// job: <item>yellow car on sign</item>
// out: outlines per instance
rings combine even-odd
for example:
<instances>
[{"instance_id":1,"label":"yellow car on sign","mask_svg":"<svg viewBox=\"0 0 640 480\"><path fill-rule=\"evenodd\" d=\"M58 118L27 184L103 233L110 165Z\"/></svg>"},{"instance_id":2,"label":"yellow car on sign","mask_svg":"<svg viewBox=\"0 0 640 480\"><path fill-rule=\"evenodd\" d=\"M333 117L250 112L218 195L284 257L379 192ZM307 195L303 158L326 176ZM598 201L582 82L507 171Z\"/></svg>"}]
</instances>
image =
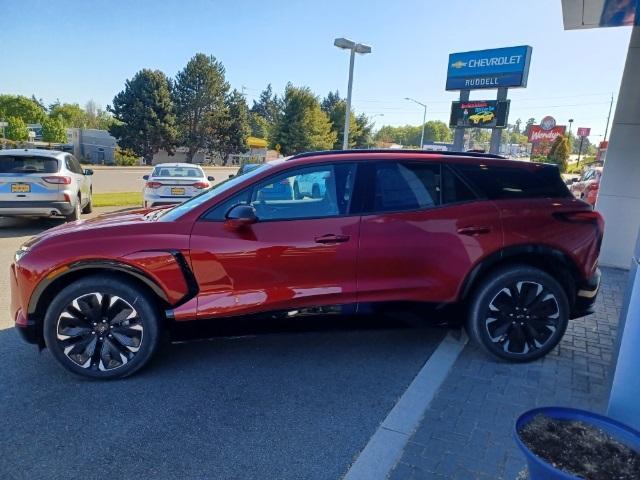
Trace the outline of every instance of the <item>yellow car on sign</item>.
<instances>
[{"instance_id":1,"label":"yellow car on sign","mask_svg":"<svg viewBox=\"0 0 640 480\"><path fill-rule=\"evenodd\" d=\"M494 120L495 116L493 112L489 111L480 112L470 116L469 118L469 122L476 125L482 123L489 123Z\"/></svg>"}]
</instances>

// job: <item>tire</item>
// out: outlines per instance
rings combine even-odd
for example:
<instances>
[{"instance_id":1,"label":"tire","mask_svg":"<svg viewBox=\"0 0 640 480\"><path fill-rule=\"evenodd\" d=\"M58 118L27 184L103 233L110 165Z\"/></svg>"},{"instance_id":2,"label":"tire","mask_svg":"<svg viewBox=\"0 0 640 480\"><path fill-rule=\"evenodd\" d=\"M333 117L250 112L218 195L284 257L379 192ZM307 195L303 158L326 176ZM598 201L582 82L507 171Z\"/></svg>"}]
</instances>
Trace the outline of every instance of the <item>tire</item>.
<instances>
[{"instance_id":1,"label":"tire","mask_svg":"<svg viewBox=\"0 0 640 480\"><path fill-rule=\"evenodd\" d=\"M479 286L472 297L467 325L467 330L472 340L488 352L499 358L515 362L527 362L543 357L559 343L567 327L569 315L569 305L566 292L558 282L544 271L525 265L515 265L494 271Z\"/></svg>"},{"instance_id":2,"label":"tire","mask_svg":"<svg viewBox=\"0 0 640 480\"><path fill-rule=\"evenodd\" d=\"M72 283L60 291L51 303L45 315L43 332L46 345L59 364L70 372L89 378L110 379L129 376L148 363L157 348L161 334L161 318L150 295L133 282L109 275L92 275Z\"/></svg>"},{"instance_id":3,"label":"tire","mask_svg":"<svg viewBox=\"0 0 640 480\"><path fill-rule=\"evenodd\" d=\"M89 198L87 203L85 206L82 210L82 214L88 214L92 213L93 210L92 205L92 192L90 192Z\"/></svg>"},{"instance_id":4,"label":"tire","mask_svg":"<svg viewBox=\"0 0 640 480\"><path fill-rule=\"evenodd\" d=\"M69 222L76 221L80 219L81 214L81 210L80 197L78 197L75 205L74 206L74 210L70 214L65 216L66 221Z\"/></svg>"}]
</instances>

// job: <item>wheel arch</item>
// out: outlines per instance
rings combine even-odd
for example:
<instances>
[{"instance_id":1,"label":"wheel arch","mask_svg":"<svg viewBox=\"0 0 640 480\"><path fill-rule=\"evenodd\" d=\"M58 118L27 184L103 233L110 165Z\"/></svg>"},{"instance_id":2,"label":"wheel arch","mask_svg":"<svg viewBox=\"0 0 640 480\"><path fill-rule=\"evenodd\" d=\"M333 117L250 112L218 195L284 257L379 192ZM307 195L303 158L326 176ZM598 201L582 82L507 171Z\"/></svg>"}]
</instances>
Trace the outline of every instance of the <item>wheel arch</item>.
<instances>
[{"instance_id":1,"label":"wheel arch","mask_svg":"<svg viewBox=\"0 0 640 480\"><path fill-rule=\"evenodd\" d=\"M543 245L528 244L508 247L492 254L480 261L467 275L462 285L459 297L461 301L466 301L479 284L492 272L499 268L516 264L523 264L538 268L555 278L563 287L569 301L570 309L574 305L576 294L576 286L580 280L579 269L573 260L565 253L557 249Z\"/></svg>"},{"instance_id":2,"label":"wheel arch","mask_svg":"<svg viewBox=\"0 0 640 480\"><path fill-rule=\"evenodd\" d=\"M43 322L47 307L58 292L73 282L85 277L97 274L124 279L133 282L159 301L159 311L163 312L169 305L166 294L157 283L138 268L121 262L101 260L91 260L74 264L51 278L47 277L36 287L29 301L28 310L28 317L35 319L39 346L44 347L44 342L42 332Z\"/></svg>"}]
</instances>

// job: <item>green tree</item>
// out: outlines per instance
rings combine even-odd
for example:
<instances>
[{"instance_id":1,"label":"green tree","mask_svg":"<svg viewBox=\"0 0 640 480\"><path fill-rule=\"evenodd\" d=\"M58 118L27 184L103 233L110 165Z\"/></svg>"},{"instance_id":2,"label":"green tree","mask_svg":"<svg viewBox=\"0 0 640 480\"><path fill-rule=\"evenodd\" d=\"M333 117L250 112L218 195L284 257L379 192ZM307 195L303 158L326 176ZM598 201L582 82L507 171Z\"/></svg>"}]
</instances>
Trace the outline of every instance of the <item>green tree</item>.
<instances>
[{"instance_id":1,"label":"green tree","mask_svg":"<svg viewBox=\"0 0 640 480\"><path fill-rule=\"evenodd\" d=\"M71 128L80 128L84 127L86 120L85 111L77 104L68 104L70 103L61 104L59 101L49 106L49 118L60 118L66 127Z\"/></svg>"},{"instance_id":2,"label":"green tree","mask_svg":"<svg viewBox=\"0 0 640 480\"><path fill-rule=\"evenodd\" d=\"M169 81L162 71L156 70L143 69L130 80L126 80L125 89L115 96L111 110L117 122L110 126L109 132L118 139L119 146L125 149L129 149L137 155L144 157L146 163L150 164L154 154L161 148L166 149L169 153L173 154L176 137L175 116L173 110Z\"/></svg>"},{"instance_id":3,"label":"green tree","mask_svg":"<svg viewBox=\"0 0 640 480\"><path fill-rule=\"evenodd\" d=\"M276 125L273 137L271 141L272 145L280 145L283 154L288 155L306 151L331 149L336 141L336 133L331 130L331 123L326 113L322 111L318 98L314 95L308 87L295 87L289 83L285 91L283 114Z\"/></svg>"},{"instance_id":4,"label":"green tree","mask_svg":"<svg viewBox=\"0 0 640 480\"><path fill-rule=\"evenodd\" d=\"M432 120L425 123L425 130L424 141L441 142L448 142L452 141L452 133L450 129L447 124L441 121L437 120ZM419 146L419 140L418 143Z\"/></svg>"},{"instance_id":5,"label":"green tree","mask_svg":"<svg viewBox=\"0 0 640 480\"><path fill-rule=\"evenodd\" d=\"M8 126L5 129L5 135L9 140L18 141L26 141L28 138L28 134L29 132L26 124L21 117L11 116L7 119Z\"/></svg>"},{"instance_id":6,"label":"green tree","mask_svg":"<svg viewBox=\"0 0 640 480\"><path fill-rule=\"evenodd\" d=\"M557 165L561 172L566 171L569 157L570 153L570 147L568 138L564 135L559 135L554 141L547 157L549 163L553 163Z\"/></svg>"},{"instance_id":7,"label":"green tree","mask_svg":"<svg viewBox=\"0 0 640 480\"><path fill-rule=\"evenodd\" d=\"M251 110L251 112L259 115L265 119L269 124L274 125L278 120L282 113L282 107L283 109L282 101L278 96L273 93L271 84L268 84L266 88L260 94L258 101L254 101Z\"/></svg>"},{"instance_id":8,"label":"green tree","mask_svg":"<svg viewBox=\"0 0 640 480\"><path fill-rule=\"evenodd\" d=\"M341 149L343 145L346 105L346 100L340 98L338 90L335 93L331 92L322 100L321 107L328 117L332 125L332 130L336 136L336 141L334 142L333 149ZM349 132L349 140L348 142L349 148L354 148L357 143L357 139L361 136L360 127L356 117L351 111L350 115Z\"/></svg>"},{"instance_id":9,"label":"green tree","mask_svg":"<svg viewBox=\"0 0 640 480\"><path fill-rule=\"evenodd\" d=\"M208 149L217 152L226 164L230 154L244 153L247 149L247 138L250 132L249 117L249 110L244 97L241 93L234 89L227 97L225 101L225 115L221 119L219 123L214 126L214 132L210 136L212 143L208 145Z\"/></svg>"},{"instance_id":10,"label":"green tree","mask_svg":"<svg viewBox=\"0 0 640 480\"><path fill-rule=\"evenodd\" d=\"M264 139L268 140L271 134L272 126L265 118L258 114L254 112L249 112L249 118L251 135L255 137Z\"/></svg>"},{"instance_id":11,"label":"green tree","mask_svg":"<svg viewBox=\"0 0 640 480\"><path fill-rule=\"evenodd\" d=\"M356 117L357 128L356 133L354 137L355 148L369 148L373 143L373 131L374 125L367 116L363 112Z\"/></svg>"},{"instance_id":12,"label":"green tree","mask_svg":"<svg viewBox=\"0 0 640 480\"><path fill-rule=\"evenodd\" d=\"M216 126L224 122L227 115L225 101L229 91L229 85L225 79L225 70L223 65L212 56L198 53L189 61L184 69L177 74L173 90L173 96L179 128L179 137L180 143L188 148L187 158L190 162L198 150L202 149L217 143L216 139L211 137L216 131Z\"/></svg>"},{"instance_id":13,"label":"green tree","mask_svg":"<svg viewBox=\"0 0 640 480\"><path fill-rule=\"evenodd\" d=\"M63 121L61 117L56 117L54 118L45 118L42 122L42 138L44 142L55 143L66 143L67 141L66 129Z\"/></svg>"},{"instance_id":14,"label":"green tree","mask_svg":"<svg viewBox=\"0 0 640 480\"><path fill-rule=\"evenodd\" d=\"M0 95L0 119L7 119L10 117L20 117L25 124L34 123L39 123L45 118L46 114L45 110L38 102L23 96L17 95Z\"/></svg>"}]
</instances>

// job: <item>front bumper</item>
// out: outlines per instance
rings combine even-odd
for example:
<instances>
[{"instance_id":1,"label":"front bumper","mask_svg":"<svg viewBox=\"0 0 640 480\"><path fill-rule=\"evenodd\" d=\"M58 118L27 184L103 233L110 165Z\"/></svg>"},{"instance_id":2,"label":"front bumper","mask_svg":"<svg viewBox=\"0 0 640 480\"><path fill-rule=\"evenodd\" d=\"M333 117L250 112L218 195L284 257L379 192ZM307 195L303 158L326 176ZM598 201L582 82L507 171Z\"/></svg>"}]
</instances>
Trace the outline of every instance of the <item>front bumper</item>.
<instances>
[{"instance_id":1,"label":"front bumper","mask_svg":"<svg viewBox=\"0 0 640 480\"><path fill-rule=\"evenodd\" d=\"M75 207L72 203L61 201L0 201L0 216L39 216L68 215L72 213Z\"/></svg>"},{"instance_id":2,"label":"front bumper","mask_svg":"<svg viewBox=\"0 0 640 480\"><path fill-rule=\"evenodd\" d=\"M590 314L595 311L595 305L600 285L601 273L599 269L596 269L594 275L582 284L577 285L575 302L571 314L571 319L582 317Z\"/></svg>"}]
</instances>

